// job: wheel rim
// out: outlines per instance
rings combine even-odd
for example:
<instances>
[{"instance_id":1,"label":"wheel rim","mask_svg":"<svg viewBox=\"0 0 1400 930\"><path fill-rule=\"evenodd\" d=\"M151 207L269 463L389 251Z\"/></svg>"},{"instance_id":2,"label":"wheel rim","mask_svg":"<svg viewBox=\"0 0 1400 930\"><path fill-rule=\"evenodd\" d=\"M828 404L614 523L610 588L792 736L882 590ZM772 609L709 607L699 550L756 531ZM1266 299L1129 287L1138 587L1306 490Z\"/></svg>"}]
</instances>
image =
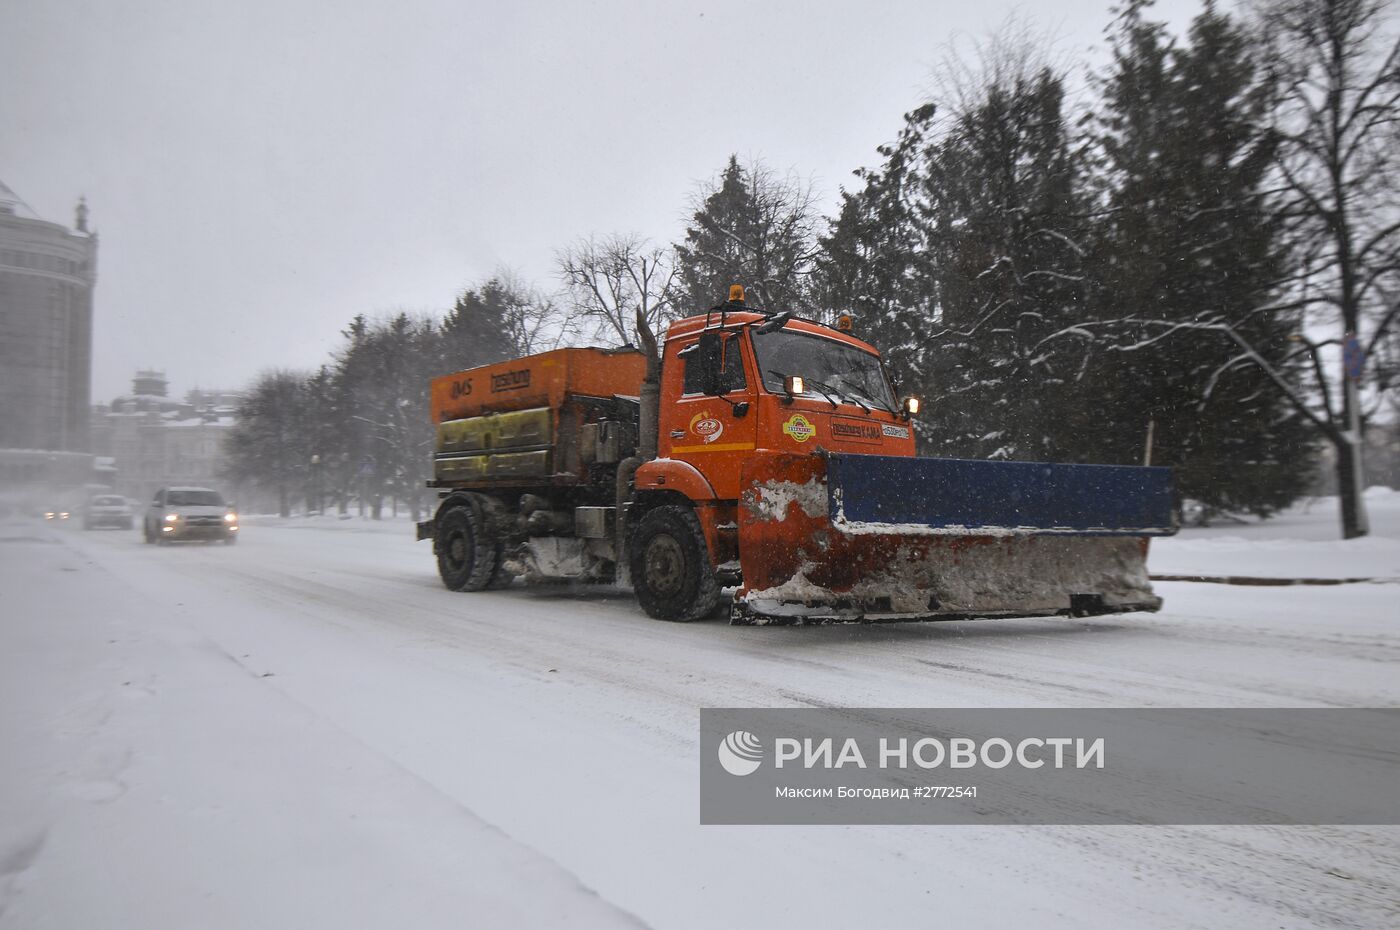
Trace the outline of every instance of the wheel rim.
<instances>
[{"instance_id":1,"label":"wheel rim","mask_svg":"<svg viewBox=\"0 0 1400 930\"><path fill-rule=\"evenodd\" d=\"M681 544L671 535L656 535L648 544L645 553L645 568L648 585L659 595L669 597L679 592L685 581L685 559Z\"/></svg>"},{"instance_id":2,"label":"wheel rim","mask_svg":"<svg viewBox=\"0 0 1400 930\"><path fill-rule=\"evenodd\" d=\"M466 567L467 555L467 545L464 532L456 532L449 537L446 555L450 568L454 571L460 571Z\"/></svg>"}]
</instances>

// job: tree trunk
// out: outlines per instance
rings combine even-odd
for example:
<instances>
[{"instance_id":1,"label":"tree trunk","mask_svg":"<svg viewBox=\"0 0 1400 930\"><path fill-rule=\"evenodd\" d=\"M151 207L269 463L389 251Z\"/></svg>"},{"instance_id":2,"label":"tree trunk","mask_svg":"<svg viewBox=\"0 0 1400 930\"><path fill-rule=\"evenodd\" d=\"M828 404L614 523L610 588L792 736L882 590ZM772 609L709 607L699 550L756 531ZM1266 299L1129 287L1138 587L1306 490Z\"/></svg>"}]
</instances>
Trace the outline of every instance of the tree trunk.
<instances>
[{"instance_id":1,"label":"tree trunk","mask_svg":"<svg viewBox=\"0 0 1400 930\"><path fill-rule=\"evenodd\" d=\"M286 518L290 516L290 495L286 484L280 484L278 488L279 498L279 517Z\"/></svg>"},{"instance_id":2,"label":"tree trunk","mask_svg":"<svg viewBox=\"0 0 1400 930\"><path fill-rule=\"evenodd\" d=\"M1368 535L1369 528L1364 501L1365 486L1359 408L1359 400L1356 381L1344 374L1343 412L1345 427L1334 443L1337 454L1337 473L1343 539L1351 539Z\"/></svg>"}]
</instances>

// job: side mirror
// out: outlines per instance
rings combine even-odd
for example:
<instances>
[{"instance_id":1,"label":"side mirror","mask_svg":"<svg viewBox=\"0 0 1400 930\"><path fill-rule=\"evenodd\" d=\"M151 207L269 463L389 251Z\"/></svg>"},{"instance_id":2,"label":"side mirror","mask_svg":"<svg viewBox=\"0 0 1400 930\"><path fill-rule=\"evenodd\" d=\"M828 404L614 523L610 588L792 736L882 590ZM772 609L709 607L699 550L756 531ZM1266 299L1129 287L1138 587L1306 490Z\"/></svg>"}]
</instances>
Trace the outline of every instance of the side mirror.
<instances>
[{"instance_id":1,"label":"side mirror","mask_svg":"<svg viewBox=\"0 0 1400 930\"><path fill-rule=\"evenodd\" d=\"M792 316L791 311L785 311L770 318L763 323L755 327L755 332L759 334L767 334L782 329Z\"/></svg>"},{"instance_id":2,"label":"side mirror","mask_svg":"<svg viewBox=\"0 0 1400 930\"><path fill-rule=\"evenodd\" d=\"M728 393L731 388L724 363L725 339L720 332L710 331L702 334L697 345L696 362L700 367L700 380L702 392L707 395L723 395Z\"/></svg>"}]
</instances>

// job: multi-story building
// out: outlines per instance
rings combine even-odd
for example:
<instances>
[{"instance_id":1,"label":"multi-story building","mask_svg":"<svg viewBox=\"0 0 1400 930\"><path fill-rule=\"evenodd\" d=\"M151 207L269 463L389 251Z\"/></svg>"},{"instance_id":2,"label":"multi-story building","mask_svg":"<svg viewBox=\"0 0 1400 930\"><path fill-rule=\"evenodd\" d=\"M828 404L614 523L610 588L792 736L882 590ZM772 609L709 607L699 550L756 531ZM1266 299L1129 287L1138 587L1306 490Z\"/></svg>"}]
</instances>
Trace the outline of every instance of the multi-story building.
<instances>
[{"instance_id":1,"label":"multi-story building","mask_svg":"<svg viewBox=\"0 0 1400 930\"><path fill-rule=\"evenodd\" d=\"M87 206L80 200L74 230L42 219L8 187L0 181L0 511L34 506L53 507L58 500L80 499L83 489L101 486L104 476L95 470L88 435L91 375L93 294L98 238L87 227Z\"/></svg>"},{"instance_id":2,"label":"multi-story building","mask_svg":"<svg viewBox=\"0 0 1400 930\"><path fill-rule=\"evenodd\" d=\"M138 500L147 500L159 488L172 485L217 486L223 460L222 445L233 420L240 397L234 392L191 390L182 401L168 396L168 385L162 372L142 369L134 376L132 393L92 408L92 447L99 456L110 457L115 468L115 491Z\"/></svg>"},{"instance_id":3,"label":"multi-story building","mask_svg":"<svg viewBox=\"0 0 1400 930\"><path fill-rule=\"evenodd\" d=\"M0 449L89 453L89 419L91 383L93 291L96 273L97 235L88 229L87 206L79 201L74 230L39 218L12 190L0 182Z\"/></svg>"}]
</instances>

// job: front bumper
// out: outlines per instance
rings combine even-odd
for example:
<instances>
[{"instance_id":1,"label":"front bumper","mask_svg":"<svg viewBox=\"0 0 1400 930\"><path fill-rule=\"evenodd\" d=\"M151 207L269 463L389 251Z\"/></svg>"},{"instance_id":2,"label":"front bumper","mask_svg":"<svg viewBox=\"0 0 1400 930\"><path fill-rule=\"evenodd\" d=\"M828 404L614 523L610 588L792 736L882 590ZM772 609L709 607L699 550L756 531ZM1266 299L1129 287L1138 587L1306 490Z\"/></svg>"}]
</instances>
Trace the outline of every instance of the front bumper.
<instances>
[{"instance_id":1,"label":"front bumper","mask_svg":"<svg viewBox=\"0 0 1400 930\"><path fill-rule=\"evenodd\" d=\"M192 525L181 522L174 524L162 524L160 532L161 537L168 540L222 540L238 534L237 525Z\"/></svg>"}]
</instances>

